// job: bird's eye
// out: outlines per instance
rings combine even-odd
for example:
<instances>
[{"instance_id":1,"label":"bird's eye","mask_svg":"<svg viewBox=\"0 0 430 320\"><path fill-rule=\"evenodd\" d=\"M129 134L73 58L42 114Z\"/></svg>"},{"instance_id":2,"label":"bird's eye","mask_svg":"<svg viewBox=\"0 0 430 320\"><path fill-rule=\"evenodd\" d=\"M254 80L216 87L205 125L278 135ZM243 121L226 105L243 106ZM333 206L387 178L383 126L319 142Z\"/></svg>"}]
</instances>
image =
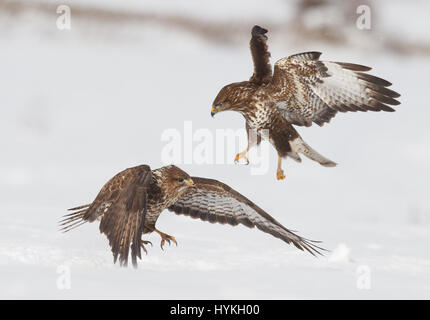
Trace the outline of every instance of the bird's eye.
<instances>
[{"instance_id":1,"label":"bird's eye","mask_svg":"<svg viewBox=\"0 0 430 320\"><path fill-rule=\"evenodd\" d=\"M182 178L178 178L177 181L179 182L183 182L185 180Z\"/></svg>"}]
</instances>

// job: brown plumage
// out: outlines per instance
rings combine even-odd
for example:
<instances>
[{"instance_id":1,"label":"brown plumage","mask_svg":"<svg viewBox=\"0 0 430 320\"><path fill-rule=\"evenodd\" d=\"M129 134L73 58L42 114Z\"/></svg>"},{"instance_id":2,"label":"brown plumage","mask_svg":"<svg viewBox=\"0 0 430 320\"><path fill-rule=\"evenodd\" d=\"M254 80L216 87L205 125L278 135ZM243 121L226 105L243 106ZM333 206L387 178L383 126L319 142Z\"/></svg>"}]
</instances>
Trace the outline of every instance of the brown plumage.
<instances>
[{"instance_id":1,"label":"brown plumage","mask_svg":"<svg viewBox=\"0 0 430 320\"><path fill-rule=\"evenodd\" d=\"M358 111L394 111L392 107L401 103L397 100L399 94L387 88L392 84L383 79L364 73L372 69L365 66L350 63L319 61L320 52L308 52L296 54L279 60L275 63L273 75L269 59L270 55L267 44L267 30L255 25L251 33L250 47L255 71L249 80L230 84L222 88L215 99L212 106L211 115L226 110L236 111L242 114L246 121L247 130L252 130L258 134L260 140L252 141L248 140L248 148L237 155L235 161L244 158L248 161L246 155L251 146L258 145L261 138L266 139L272 143L278 152L278 162L277 179L285 178L284 173L281 167L282 159L288 156L300 162L300 153L319 163L324 166L336 166L334 162L322 156L305 143L293 126L310 126L315 123L321 126L331 120L337 112Z\"/></svg>"},{"instance_id":2,"label":"brown plumage","mask_svg":"<svg viewBox=\"0 0 430 320\"><path fill-rule=\"evenodd\" d=\"M135 167L129 168L117 174L106 183L92 203L70 209L72 213L67 215L60 222L61 230L66 232L84 223L100 220L100 232L106 234L116 263L118 257L121 265L126 267L130 253L133 265L137 267L137 258L141 258L141 248L146 252L145 244L151 243L141 239L142 235L155 231L161 236L161 248L166 241L177 243L175 238L160 231L155 228L156 222L162 211L167 209L178 214L186 215L213 223L229 224L234 226L241 224L251 228L255 227L280 239L312 254L320 254L320 250L325 250L314 244L318 242L301 237L284 227L272 217L248 199L226 185L216 180L196 177L191 177L185 172L173 165L151 170L147 164Z\"/></svg>"}]
</instances>

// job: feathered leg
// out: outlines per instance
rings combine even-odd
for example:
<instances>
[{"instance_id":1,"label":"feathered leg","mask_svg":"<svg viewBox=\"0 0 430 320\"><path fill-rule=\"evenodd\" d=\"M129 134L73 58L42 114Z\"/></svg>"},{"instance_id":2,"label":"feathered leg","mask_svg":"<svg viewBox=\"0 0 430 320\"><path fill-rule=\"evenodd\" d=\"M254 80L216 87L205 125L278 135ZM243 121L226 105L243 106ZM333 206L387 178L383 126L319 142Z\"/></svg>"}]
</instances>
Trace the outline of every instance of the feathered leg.
<instances>
[{"instance_id":1,"label":"feathered leg","mask_svg":"<svg viewBox=\"0 0 430 320\"><path fill-rule=\"evenodd\" d=\"M261 143L261 137L256 131L252 129L246 124L247 135L248 139L248 145L246 149L235 156L234 162L236 163L242 158L244 158L246 162L246 166L247 165L249 164L249 160L247 156L246 156L248 152L252 147L257 146Z\"/></svg>"}]
</instances>

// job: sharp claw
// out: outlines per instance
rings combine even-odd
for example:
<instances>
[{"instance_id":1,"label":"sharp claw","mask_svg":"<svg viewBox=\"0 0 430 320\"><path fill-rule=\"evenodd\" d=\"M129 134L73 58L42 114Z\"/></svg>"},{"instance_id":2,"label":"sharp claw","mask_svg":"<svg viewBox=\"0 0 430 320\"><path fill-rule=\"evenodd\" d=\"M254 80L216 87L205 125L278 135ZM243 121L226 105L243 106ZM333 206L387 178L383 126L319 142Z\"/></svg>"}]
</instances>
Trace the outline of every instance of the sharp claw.
<instances>
[{"instance_id":1,"label":"sharp claw","mask_svg":"<svg viewBox=\"0 0 430 320\"><path fill-rule=\"evenodd\" d=\"M176 239L172 236L165 234L161 234L162 239L160 245L161 249L164 250L164 245L167 240L168 243L170 247L171 245L171 241L173 241L177 246L177 242Z\"/></svg>"},{"instance_id":2,"label":"sharp claw","mask_svg":"<svg viewBox=\"0 0 430 320\"><path fill-rule=\"evenodd\" d=\"M238 164L241 157L240 153L239 155L238 153L235 157L234 162L236 164Z\"/></svg>"},{"instance_id":3,"label":"sharp claw","mask_svg":"<svg viewBox=\"0 0 430 320\"><path fill-rule=\"evenodd\" d=\"M144 245L145 244L141 243L141 247L147 256L148 253L147 250Z\"/></svg>"},{"instance_id":4,"label":"sharp claw","mask_svg":"<svg viewBox=\"0 0 430 320\"><path fill-rule=\"evenodd\" d=\"M234 160L234 163L237 164L238 164L240 159L243 158L246 160L245 166L246 165L250 164L249 163L249 159L245 156L240 156L240 154L237 154Z\"/></svg>"},{"instance_id":5,"label":"sharp claw","mask_svg":"<svg viewBox=\"0 0 430 320\"><path fill-rule=\"evenodd\" d=\"M283 171L281 172L277 172L276 176L277 180L281 180L285 179L285 176Z\"/></svg>"}]
</instances>

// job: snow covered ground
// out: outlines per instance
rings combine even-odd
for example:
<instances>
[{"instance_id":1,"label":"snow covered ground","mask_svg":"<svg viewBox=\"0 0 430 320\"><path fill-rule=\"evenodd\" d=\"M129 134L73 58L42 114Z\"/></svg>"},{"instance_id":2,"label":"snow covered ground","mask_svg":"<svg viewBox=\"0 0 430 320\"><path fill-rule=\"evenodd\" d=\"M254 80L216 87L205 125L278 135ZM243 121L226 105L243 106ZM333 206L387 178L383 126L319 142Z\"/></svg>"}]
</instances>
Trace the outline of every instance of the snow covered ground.
<instances>
[{"instance_id":1,"label":"snow covered ground","mask_svg":"<svg viewBox=\"0 0 430 320\"><path fill-rule=\"evenodd\" d=\"M72 18L72 30L57 31L55 11L52 16L31 12L16 16L0 12L0 195L0 298L58 298L205 299L253 298L257 299L314 298L378 299L383 298L430 298L430 205L429 201L430 155L428 120L430 113L427 96L430 61L428 56L407 56L384 50L358 50L345 46L333 46L319 42L296 46L277 37L271 41L272 62L281 57L307 49L323 51L323 59L358 63L374 67L371 73L393 81L393 89L403 95L396 113L339 114L328 126L298 129L305 140L321 153L339 163L337 168L325 168L306 159L300 165L289 160L284 165L286 181L275 181L276 153L271 149L269 171L264 175L250 175L250 167L231 164L191 165L177 164L192 175L217 178L249 197L286 226L309 238L323 241L323 246L331 251L325 257L315 258L255 229L215 225L164 212L157 223L159 229L175 236L180 244L160 250L158 235L148 236L154 244L136 270L114 266L106 238L99 233L97 224L85 225L67 234L58 233L57 222L69 207L90 202L108 179L122 169L143 163L155 168L161 166L162 134L168 128L183 131L184 121L192 121L193 129L243 128L243 121L239 114L227 113L210 118L210 106L220 87L227 83L246 79L253 71L246 38L236 45L222 45L164 26L127 24L98 26ZM282 19L284 2L271 1L266 10L255 3L240 15L241 20L264 24ZM203 19L217 19L225 13L233 20L239 4L226 10L224 1L207 9L187 1L180 9ZM407 12L406 26L397 26L399 30L417 30L428 26L428 20L420 24L420 6L404 8L398 0L389 11L393 21L400 12ZM175 10L161 2L152 0L150 10ZM395 23L384 22L384 26L395 27ZM378 15L388 21L383 10ZM417 1L427 8L428 2Z\"/></svg>"}]
</instances>

